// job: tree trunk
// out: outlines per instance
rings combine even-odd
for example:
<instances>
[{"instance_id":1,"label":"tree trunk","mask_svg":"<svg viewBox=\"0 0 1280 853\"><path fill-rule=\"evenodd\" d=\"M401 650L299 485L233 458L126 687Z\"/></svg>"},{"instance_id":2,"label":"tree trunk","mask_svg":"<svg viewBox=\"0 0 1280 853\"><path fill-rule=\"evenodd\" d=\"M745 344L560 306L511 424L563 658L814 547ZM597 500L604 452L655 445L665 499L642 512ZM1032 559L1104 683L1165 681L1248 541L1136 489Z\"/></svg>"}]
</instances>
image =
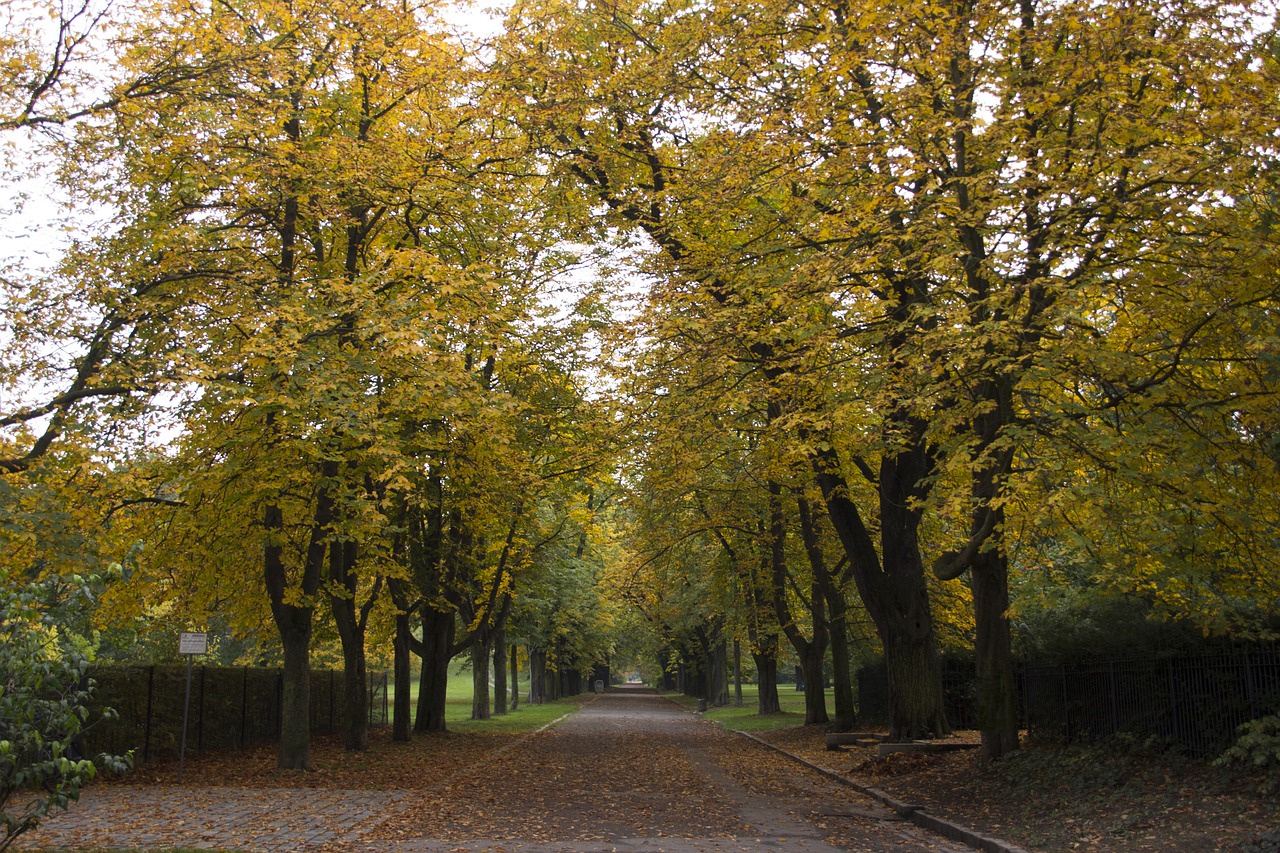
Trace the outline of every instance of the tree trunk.
<instances>
[{"instance_id":1,"label":"tree trunk","mask_svg":"<svg viewBox=\"0 0 1280 853\"><path fill-rule=\"evenodd\" d=\"M800 503L800 518L806 550L813 574L810 585L809 612L813 638L806 638L798 627L790 606L788 583L791 575L788 569L785 541L787 524L782 501L782 489L778 483L768 482L770 568L772 603L777 622L800 659L800 665L797 669L797 688L805 693L805 725L825 724L828 720L825 703L825 689L823 675L826 645L825 610L817 577L825 568L813 523L804 503Z\"/></svg>"},{"instance_id":2,"label":"tree trunk","mask_svg":"<svg viewBox=\"0 0 1280 853\"><path fill-rule=\"evenodd\" d=\"M1011 651L1010 627L1007 616L1008 604L1007 561L1001 549L993 549L979 555L972 565L970 582L976 623L975 650L978 708L983 757L988 760L997 759L1019 748L1019 725L1016 686Z\"/></svg>"},{"instance_id":3,"label":"tree trunk","mask_svg":"<svg viewBox=\"0 0 1280 853\"><path fill-rule=\"evenodd\" d=\"M727 639L721 636L714 648L710 670L710 705L716 707L728 706L730 700L728 686L729 681Z\"/></svg>"},{"instance_id":4,"label":"tree trunk","mask_svg":"<svg viewBox=\"0 0 1280 853\"><path fill-rule=\"evenodd\" d=\"M824 670L825 654L815 643L809 643L801 660L801 669L803 674L805 703L805 725L827 724L828 720L825 702Z\"/></svg>"},{"instance_id":5,"label":"tree trunk","mask_svg":"<svg viewBox=\"0 0 1280 853\"><path fill-rule=\"evenodd\" d=\"M971 540L979 536L986 522L990 522L990 537L969 563L975 622L975 656L979 720L984 758L994 760L1019 748L1019 723L1008 611L1008 561L1004 546L1005 513L999 498L1005 481L1014 464L1011 448L994 449L1004 430L1014 422L1013 403L1013 379L1005 376L978 384L979 397L989 402L990 407L974 418L973 431L980 438L986 454L985 463L974 471L971 493L979 507L971 522Z\"/></svg>"},{"instance_id":6,"label":"tree trunk","mask_svg":"<svg viewBox=\"0 0 1280 853\"><path fill-rule=\"evenodd\" d=\"M506 634L505 629L497 628L493 633L492 643L493 675L493 704L492 711L493 715L504 715L508 713L507 688L507 678L508 670Z\"/></svg>"},{"instance_id":7,"label":"tree trunk","mask_svg":"<svg viewBox=\"0 0 1280 853\"><path fill-rule=\"evenodd\" d=\"M310 746L310 688L309 649L311 634L311 608L282 605L280 609L287 611L286 620L277 619L283 650L283 658L280 743L278 761L278 769L297 769L311 771L313 767Z\"/></svg>"},{"instance_id":8,"label":"tree trunk","mask_svg":"<svg viewBox=\"0 0 1280 853\"><path fill-rule=\"evenodd\" d=\"M912 636L905 631L895 631L890 634L894 644L886 644L885 651L888 679L891 739L899 742L945 736L950 730L946 720L941 693L941 667L939 655L931 637Z\"/></svg>"},{"instance_id":9,"label":"tree trunk","mask_svg":"<svg viewBox=\"0 0 1280 853\"><path fill-rule=\"evenodd\" d=\"M777 659L772 653L752 653L756 666L758 685L758 706L757 715L763 716L781 713L780 701L777 688Z\"/></svg>"},{"instance_id":10,"label":"tree trunk","mask_svg":"<svg viewBox=\"0 0 1280 853\"><path fill-rule=\"evenodd\" d=\"M520 694L519 685L519 649L518 645L513 643L510 648L509 661L510 659L510 710L513 712L519 709L519 698Z\"/></svg>"},{"instance_id":11,"label":"tree trunk","mask_svg":"<svg viewBox=\"0 0 1280 853\"><path fill-rule=\"evenodd\" d=\"M369 704L365 642L367 617L381 589L382 579L378 578L365 605L357 606L357 577L355 571L357 549L355 541L333 542L329 545L331 590L342 590L330 594L331 608L342 646L344 665L344 690L346 709L346 750L362 751L368 748Z\"/></svg>"},{"instance_id":12,"label":"tree trunk","mask_svg":"<svg viewBox=\"0 0 1280 853\"><path fill-rule=\"evenodd\" d=\"M450 650L453 640L455 616L452 612L439 611L425 605L422 612L423 638L423 650L415 731L423 732L443 732L447 730L445 714L449 664L451 660Z\"/></svg>"},{"instance_id":13,"label":"tree trunk","mask_svg":"<svg viewBox=\"0 0 1280 853\"><path fill-rule=\"evenodd\" d=\"M471 720L485 720L491 718L490 685L490 667L492 655L492 641L488 630L477 630L472 637L470 651L472 667L473 695Z\"/></svg>"},{"instance_id":14,"label":"tree trunk","mask_svg":"<svg viewBox=\"0 0 1280 853\"><path fill-rule=\"evenodd\" d=\"M830 615L830 627L829 638L833 668L833 695L835 710L832 726L835 731L851 731L856 724L857 716L854 697L848 627L843 596L835 603L830 596L826 596L828 603L828 611Z\"/></svg>"},{"instance_id":15,"label":"tree trunk","mask_svg":"<svg viewBox=\"0 0 1280 853\"><path fill-rule=\"evenodd\" d=\"M529 698L529 704L534 705L544 704L546 700L546 650L541 647L529 647L529 656L530 685Z\"/></svg>"},{"instance_id":16,"label":"tree trunk","mask_svg":"<svg viewBox=\"0 0 1280 853\"><path fill-rule=\"evenodd\" d=\"M410 641L411 637L410 614L406 612L399 612L395 620L395 633L393 641L393 675L395 696L393 711L393 740L407 743L411 738L412 725L411 688L411 672Z\"/></svg>"},{"instance_id":17,"label":"tree trunk","mask_svg":"<svg viewBox=\"0 0 1280 853\"><path fill-rule=\"evenodd\" d=\"M742 682L741 655L741 643L736 637L733 644L733 667L734 689L734 705L741 708L744 704Z\"/></svg>"},{"instance_id":18,"label":"tree trunk","mask_svg":"<svg viewBox=\"0 0 1280 853\"><path fill-rule=\"evenodd\" d=\"M355 751L363 751L369 747L368 734L369 703L366 656L362 636L359 644L348 646L344 644L343 652L344 662L344 690L346 705L346 728L345 749Z\"/></svg>"},{"instance_id":19,"label":"tree trunk","mask_svg":"<svg viewBox=\"0 0 1280 853\"><path fill-rule=\"evenodd\" d=\"M903 418L903 431L911 440L904 451L882 457L879 475L880 548L878 552L856 506L852 502L833 450L819 450L814 457L815 474L827 505L829 518L843 546L862 601L875 624L885 652L890 692L890 739L897 741L946 736L950 730L946 720L939 659L918 539L921 499L928 494L928 475L933 469L921 433L923 427Z\"/></svg>"},{"instance_id":20,"label":"tree trunk","mask_svg":"<svg viewBox=\"0 0 1280 853\"><path fill-rule=\"evenodd\" d=\"M264 580L269 596L273 618L281 637L283 656L281 715L281 737L278 758L278 769L313 769L310 746L310 686L309 653L314 606L288 603L288 578L283 559L283 545L273 543L265 546L263 556ZM324 539L332 519L333 502L329 490L322 489L316 501L309 542L298 587L308 601L318 590L326 551ZM264 510L263 527L277 537L283 528L283 513L277 505L268 505ZM336 463L325 462L325 476L336 476Z\"/></svg>"},{"instance_id":21,"label":"tree trunk","mask_svg":"<svg viewBox=\"0 0 1280 853\"><path fill-rule=\"evenodd\" d=\"M393 709L393 740L403 742L411 740L412 722L411 687L411 645L412 641L411 616L407 587L404 581L393 578L388 581L389 592L396 610L393 644L393 678L395 695Z\"/></svg>"}]
</instances>

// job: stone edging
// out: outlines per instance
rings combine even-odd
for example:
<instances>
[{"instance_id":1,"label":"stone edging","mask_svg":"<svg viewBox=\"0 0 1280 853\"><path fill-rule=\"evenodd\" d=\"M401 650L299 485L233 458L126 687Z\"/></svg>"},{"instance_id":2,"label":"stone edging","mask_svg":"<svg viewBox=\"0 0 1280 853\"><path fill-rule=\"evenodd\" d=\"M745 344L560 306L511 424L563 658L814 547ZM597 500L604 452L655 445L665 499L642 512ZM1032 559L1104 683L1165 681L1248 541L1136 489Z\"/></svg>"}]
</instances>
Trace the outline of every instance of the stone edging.
<instances>
[{"instance_id":1,"label":"stone edging","mask_svg":"<svg viewBox=\"0 0 1280 853\"><path fill-rule=\"evenodd\" d=\"M736 733L784 756L838 783L852 788L877 801L913 824L953 841L958 841L985 853L1029 853L1025 849L995 838L982 835L958 824L930 814L920 805L906 803L895 799L886 792L864 784L821 766L766 741L752 733L740 731Z\"/></svg>"}]
</instances>

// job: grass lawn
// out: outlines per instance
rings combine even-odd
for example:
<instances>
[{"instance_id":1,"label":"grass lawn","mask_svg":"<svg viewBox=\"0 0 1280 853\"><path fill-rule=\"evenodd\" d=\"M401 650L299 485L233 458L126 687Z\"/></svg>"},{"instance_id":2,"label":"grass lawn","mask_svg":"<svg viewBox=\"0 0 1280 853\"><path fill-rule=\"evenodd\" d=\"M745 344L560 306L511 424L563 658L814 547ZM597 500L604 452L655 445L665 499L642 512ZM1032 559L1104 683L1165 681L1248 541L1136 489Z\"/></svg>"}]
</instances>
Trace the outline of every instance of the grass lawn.
<instances>
[{"instance_id":1,"label":"grass lawn","mask_svg":"<svg viewBox=\"0 0 1280 853\"><path fill-rule=\"evenodd\" d=\"M779 685L778 692L782 713L761 717L756 714L758 695L758 686L743 684L743 705L739 707L732 705L708 709L703 716L733 731L769 731L804 724L805 715L804 692L795 690L794 685L787 684ZM668 697L681 704L691 708L696 707L698 699L675 693L666 693Z\"/></svg>"},{"instance_id":2,"label":"grass lawn","mask_svg":"<svg viewBox=\"0 0 1280 853\"><path fill-rule=\"evenodd\" d=\"M473 691L472 674L469 668L459 665L451 668L446 695L445 719L449 729L456 732L493 733L516 733L533 730L575 710L590 694L548 702L542 705L530 705L523 701L528 692L528 677L521 680L521 702L517 711L495 716L488 720L471 720ZM416 709L419 682L414 678L411 688L411 705ZM394 701L394 684L389 681L389 707Z\"/></svg>"}]
</instances>

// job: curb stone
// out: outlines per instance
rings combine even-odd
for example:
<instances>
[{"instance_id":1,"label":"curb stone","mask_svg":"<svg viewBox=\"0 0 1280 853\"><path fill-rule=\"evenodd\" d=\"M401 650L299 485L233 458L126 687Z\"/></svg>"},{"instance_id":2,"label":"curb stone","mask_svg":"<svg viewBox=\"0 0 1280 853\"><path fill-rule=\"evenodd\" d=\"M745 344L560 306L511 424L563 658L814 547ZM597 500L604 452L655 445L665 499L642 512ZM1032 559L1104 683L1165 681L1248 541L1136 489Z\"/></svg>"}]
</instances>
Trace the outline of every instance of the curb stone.
<instances>
[{"instance_id":1,"label":"curb stone","mask_svg":"<svg viewBox=\"0 0 1280 853\"><path fill-rule=\"evenodd\" d=\"M859 782L816 764L764 740L750 732L736 732L741 735L806 767L840 784L853 788L877 801L905 819L922 828L951 840L963 843L985 853L1030 853L1025 849L1001 840L983 835L958 824L928 813L922 805L906 803L895 799L886 792Z\"/></svg>"}]
</instances>

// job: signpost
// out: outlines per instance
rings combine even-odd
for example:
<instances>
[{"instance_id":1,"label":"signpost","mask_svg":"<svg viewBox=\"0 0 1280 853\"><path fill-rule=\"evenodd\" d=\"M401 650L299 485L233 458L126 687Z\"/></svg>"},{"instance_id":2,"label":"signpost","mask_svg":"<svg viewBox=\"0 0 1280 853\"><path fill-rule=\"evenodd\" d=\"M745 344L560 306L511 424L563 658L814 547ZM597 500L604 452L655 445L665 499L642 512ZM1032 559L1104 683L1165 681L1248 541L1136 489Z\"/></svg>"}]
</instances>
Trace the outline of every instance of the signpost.
<instances>
[{"instance_id":1,"label":"signpost","mask_svg":"<svg viewBox=\"0 0 1280 853\"><path fill-rule=\"evenodd\" d=\"M192 661L194 656L207 654L207 633L202 633L180 632L179 653L187 657L187 665L184 708L180 749L180 760L178 778L178 782L182 783L189 713L192 673Z\"/></svg>"}]
</instances>

